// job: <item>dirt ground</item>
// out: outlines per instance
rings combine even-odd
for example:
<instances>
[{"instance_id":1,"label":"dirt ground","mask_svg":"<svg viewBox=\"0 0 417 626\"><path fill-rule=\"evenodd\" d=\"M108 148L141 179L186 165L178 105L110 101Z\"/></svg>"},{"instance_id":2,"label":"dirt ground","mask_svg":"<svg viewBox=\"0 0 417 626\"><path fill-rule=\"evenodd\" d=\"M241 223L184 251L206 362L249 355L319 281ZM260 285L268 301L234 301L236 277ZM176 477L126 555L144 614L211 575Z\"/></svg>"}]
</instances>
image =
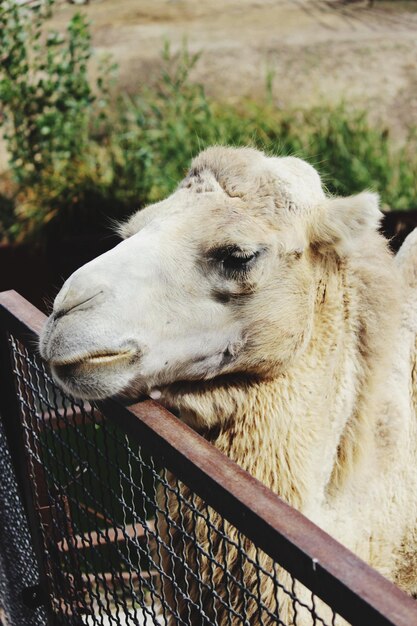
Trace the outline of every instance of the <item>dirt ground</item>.
<instances>
[{"instance_id":1,"label":"dirt ground","mask_svg":"<svg viewBox=\"0 0 417 626\"><path fill-rule=\"evenodd\" d=\"M345 102L368 110L373 119L391 128L394 136L401 138L406 128L417 123L417 0L376 1L371 8L367 1L310 0L91 0L83 9L91 19L96 60L104 53L110 53L119 65L120 87L133 92L156 79L161 63L161 51L165 40L169 40L173 51L178 50L186 38L190 51L203 53L191 76L204 84L208 93L222 99L236 101L247 96L255 98L265 94L266 75L273 76L273 99L279 107L310 106L315 104ZM79 8L62 1L52 22L53 27L63 29L71 13Z\"/></svg>"}]
</instances>

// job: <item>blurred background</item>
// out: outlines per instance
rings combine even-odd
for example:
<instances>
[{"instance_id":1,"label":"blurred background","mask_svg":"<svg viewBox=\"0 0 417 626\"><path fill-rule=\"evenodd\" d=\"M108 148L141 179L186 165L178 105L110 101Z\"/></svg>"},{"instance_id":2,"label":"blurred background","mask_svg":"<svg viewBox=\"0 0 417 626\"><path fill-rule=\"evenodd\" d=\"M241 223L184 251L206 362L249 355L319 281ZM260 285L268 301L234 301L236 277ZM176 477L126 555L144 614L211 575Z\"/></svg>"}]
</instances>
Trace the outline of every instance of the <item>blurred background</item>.
<instances>
[{"instance_id":1,"label":"blurred background","mask_svg":"<svg viewBox=\"0 0 417 626\"><path fill-rule=\"evenodd\" d=\"M112 246L118 240L112 233L113 225L135 210L170 194L185 173L192 157L208 144L252 145L273 154L301 156L317 167L329 192L347 195L367 188L381 193L382 208L388 213L384 227L395 245L416 222L417 194L417 0L408 0L144 0L0 0L0 289L14 288L45 310L64 280L75 268Z\"/></svg>"}]
</instances>

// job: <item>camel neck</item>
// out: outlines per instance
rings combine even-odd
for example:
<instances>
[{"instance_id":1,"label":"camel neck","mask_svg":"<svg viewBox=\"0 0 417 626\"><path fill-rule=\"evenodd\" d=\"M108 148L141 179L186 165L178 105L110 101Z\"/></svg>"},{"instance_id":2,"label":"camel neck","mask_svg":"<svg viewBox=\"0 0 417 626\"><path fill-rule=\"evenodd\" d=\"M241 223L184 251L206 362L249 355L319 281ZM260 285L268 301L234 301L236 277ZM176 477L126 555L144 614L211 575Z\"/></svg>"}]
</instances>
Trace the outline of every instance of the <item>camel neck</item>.
<instances>
[{"instance_id":1,"label":"camel neck","mask_svg":"<svg viewBox=\"0 0 417 626\"><path fill-rule=\"evenodd\" d=\"M358 277L348 268L341 263L321 271L317 284L315 306L310 338L304 350L285 371L268 380L235 379L218 385L214 380L196 390L183 391L174 399L183 420L207 436L215 446L297 508L305 511L322 504L355 471L355 467L360 461L359 441L365 444L369 458L374 454L374 420L367 407L372 400L374 371L370 365L373 359L382 363L376 356L382 340L369 338L369 330L363 315L373 313L363 296L364 287L358 288ZM388 330L385 336L389 342L388 322L384 325L384 318L375 314L373 318Z\"/></svg>"},{"instance_id":2,"label":"camel neck","mask_svg":"<svg viewBox=\"0 0 417 626\"><path fill-rule=\"evenodd\" d=\"M361 389L365 383L366 370L358 344L358 332L359 316L356 293L350 283L348 273L342 266L337 273L331 273L318 283L314 320L310 341L305 351L287 371L273 379L253 382L242 388L228 388L230 417L223 420L224 428L209 431L213 444L297 508L305 509L323 502L326 497L341 453L340 446L347 428L355 421L360 402ZM219 398L216 405L225 406Z\"/></svg>"}]
</instances>

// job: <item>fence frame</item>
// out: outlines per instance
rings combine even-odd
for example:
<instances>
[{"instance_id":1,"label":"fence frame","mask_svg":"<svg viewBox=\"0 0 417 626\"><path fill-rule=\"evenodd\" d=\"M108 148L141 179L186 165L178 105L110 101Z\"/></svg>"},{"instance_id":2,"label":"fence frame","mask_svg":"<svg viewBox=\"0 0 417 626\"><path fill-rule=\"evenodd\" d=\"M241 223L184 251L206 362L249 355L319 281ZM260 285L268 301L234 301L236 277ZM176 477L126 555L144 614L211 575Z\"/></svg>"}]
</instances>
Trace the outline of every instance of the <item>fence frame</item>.
<instances>
[{"instance_id":1,"label":"fence frame","mask_svg":"<svg viewBox=\"0 0 417 626\"><path fill-rule=\"evenodd\" d=\"M344 618L356 626L410 626L417 621L417 603L377 572L241 468L167 410L152 400L146 398L128 407L122 405L112 399L96 403L100 412L117 425L141 445L157 452L158 459L183 482L273 559L281 565ZM40 572L39 598L48 608L45 566L39 528L22 457L24 447L6 333L10 332L27 346L35 346L46 316L14 291L0 292L0 412L3 417L19 485L26 510Z\"/></svg>"}]
</instances>

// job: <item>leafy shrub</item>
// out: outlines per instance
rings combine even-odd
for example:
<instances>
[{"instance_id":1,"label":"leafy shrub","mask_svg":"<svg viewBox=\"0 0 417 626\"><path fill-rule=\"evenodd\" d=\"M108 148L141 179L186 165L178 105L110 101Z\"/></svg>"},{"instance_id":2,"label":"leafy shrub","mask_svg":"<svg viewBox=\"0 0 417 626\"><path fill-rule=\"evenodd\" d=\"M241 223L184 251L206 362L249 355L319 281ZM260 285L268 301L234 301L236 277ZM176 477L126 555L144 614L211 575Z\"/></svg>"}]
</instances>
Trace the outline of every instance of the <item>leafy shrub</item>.
<instances>
[{"instance_id":1,"label":"leafy shrub","mask_svg":"<svg viewBox=\"0 0 417 626\"><path fill-rule=\"evenodd\" d=\"M108 225L112 219L120 219L138 207L160 199L173 190L185 172L192 157L205 146L215 144L251 145L276 154L292 154L305 158L318 167L329 190L336 193L347 194L367 188L379 191L386 206L405 209L417 206L417 171L416 138L412 133L403 147L394 148L388 130L371 127L364 112L350 111L346 106L284 112L272 107L269 84L264 102L245 101L238 107L209 100L202 86L191 81L189 75L199 56L189 54L186 45L178 54L172 54L167 43L163 52L163 67L158 84L150 90L144 86L136 97L121 95L110 99L107 71L101 71L94 86L88 74L91 52L89 26L84 17L77 12L70 21L65 36L45 31L45 20L55 0L44 0L38 12L28 11L11 0L3 0L0 6L0 48L2 52L0 71L0 93L14 189L0 196L0 239L21 240L64 232L75 233Z\"/></svg>"},{"instance_id":2,"label":"leafy shrub","mask_svg":"<svg viewBox=\"0 0 417 626\"><path fill-rule=\"evenodd\" d=\"M91 52L89 26L84 16L76 12L69 22L65 36L55 32L46 32L44 26L55 0L42 0L36 10L19 5L13 0L3 0L0 6L0 49L2 53L0 76L0 100L4 114L5 137L10 158L10 167L18 192L15 212L16 222L6 228L10 238L36 232L63 210L68 210L74 204L81 188L89 186L89 176L84 174L90 165L90 127L93 110L92 106L96 99L87 73Z\"/></svg>"}]
</instances>

